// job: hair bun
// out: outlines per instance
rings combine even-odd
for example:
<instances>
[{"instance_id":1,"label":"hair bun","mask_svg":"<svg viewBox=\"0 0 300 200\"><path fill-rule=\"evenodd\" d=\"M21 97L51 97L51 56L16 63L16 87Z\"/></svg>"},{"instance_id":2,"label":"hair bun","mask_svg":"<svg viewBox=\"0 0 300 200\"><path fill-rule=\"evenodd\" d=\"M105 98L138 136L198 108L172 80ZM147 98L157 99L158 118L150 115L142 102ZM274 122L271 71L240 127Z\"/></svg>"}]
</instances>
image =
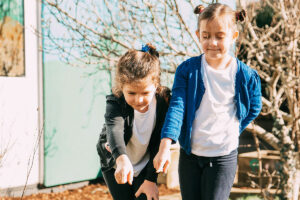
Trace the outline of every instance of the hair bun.
<instances>
[{"instance_id":1,"label":"hair bun","mask_svg":"<svg viewBox=\"0 0 300 200\"><path fill-rule=\"evenodd\" d=\"M146 46L148 46L149 50L148 49L149 54L154 56L159 57L159 53L157 52L156 48L153 44L149 43L147 43Z\"/></svg>"},{"instance_id":2,"label":"hair bun","mask_svg":"<svg viewBox=\"0 0 300 200\"><path fill-rule=\"evenodd\" d=\"M204 6L200 4L201 5L199 5L194 9L194 13L197 14L198 14L202 13L205 8Z\"/></svg>"},{"instance_id":3,"label":"hair bun","mask_svg":"<svg viewBox=\"0 0 300 200\"><path fill-rule=\"evenodd\" d=\"M238 21L243 22L245 20L246 14L246 12L243 8L242 10L238 12L237 10L236 15L236 21Z\"/></svg>"},{"instance_id":4,"label":"hair bun","mask_svg":"<svg viewBox=\"0 0 300 200\"><path fill-rule=\"evenodd\" d=\"M157 50L156 49L156 47L150 43L145 44L151 49Z\"/></svg>"}]
</instances>

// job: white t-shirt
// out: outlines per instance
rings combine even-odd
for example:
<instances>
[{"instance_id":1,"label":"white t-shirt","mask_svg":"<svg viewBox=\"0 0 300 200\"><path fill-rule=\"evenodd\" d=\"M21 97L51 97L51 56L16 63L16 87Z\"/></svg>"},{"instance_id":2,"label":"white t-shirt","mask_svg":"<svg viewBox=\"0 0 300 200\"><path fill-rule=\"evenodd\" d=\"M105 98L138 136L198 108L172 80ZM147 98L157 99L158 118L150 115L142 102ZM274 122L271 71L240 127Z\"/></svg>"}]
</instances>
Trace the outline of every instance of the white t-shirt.
<instances>
[{"instance_id":1,"label":"white t-shirt","mask_svg":"<svg viewBox=\"0 0 300 200\"><path fill-rule=\"evenodd\" d=\"M134 118L132 132L132 136L129 141L126 147L127 156L128 156L133 166L134 173L134 177L137 177L147 164L150 158L150 154L147 150L153 130L155 126L156 118L156 104L157 104L155 96L154 97L150 103L148 109L145 113L141 113L135 110L134 111Z\"/></svg>"},{"instance_id":2,"label":"white t-shirt","mask_svg":"<svg viewBox=\"0 0 300 200\"><path fill-rule=\"evenodd\" d=\"M192 126L192 140L191 138L192 153L199 156L213 157L227 155L232 151L238 147L239 131L239 122L236 116L236 108L234 99L235 93L235 78L237 70L237 64L235 59L232 59L231 63L225 69L217 70L208 65L204 55L202 58L202 65L201 72L206 90L199 107L195 114L195 119Z\"/></svg>"}]
</instances>

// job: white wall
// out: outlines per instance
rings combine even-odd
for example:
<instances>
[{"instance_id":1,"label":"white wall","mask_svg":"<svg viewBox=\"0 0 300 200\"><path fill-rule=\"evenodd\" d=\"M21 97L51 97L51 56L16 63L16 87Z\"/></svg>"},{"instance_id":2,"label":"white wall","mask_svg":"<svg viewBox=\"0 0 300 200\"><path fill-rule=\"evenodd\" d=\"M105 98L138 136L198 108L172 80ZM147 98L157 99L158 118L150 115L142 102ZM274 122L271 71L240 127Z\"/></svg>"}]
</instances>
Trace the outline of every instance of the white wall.
<instances>
[{"instance_id":1,"label":"white wall","mask_svg":"<svg viewBox=\"0 0 300 200\"><path fill-rule=\"evenodd\" d=\"M8 146L8 150L2 161L2 166L0 166L0 189L11 187L24 186L28 172L32 163L33 163L28 180L28 185L33 184L37 184L39 180L39 150L38 148L34 156L34 149L37 141L39 129L38 114L38 47L38 40L36 35L33 31L37 29L38 14L37 9L37 0L24 0L25 26L25 77L0 77L0 155ZM32 161L33 155L35 160Z\"/></svg>"}]
</instances>

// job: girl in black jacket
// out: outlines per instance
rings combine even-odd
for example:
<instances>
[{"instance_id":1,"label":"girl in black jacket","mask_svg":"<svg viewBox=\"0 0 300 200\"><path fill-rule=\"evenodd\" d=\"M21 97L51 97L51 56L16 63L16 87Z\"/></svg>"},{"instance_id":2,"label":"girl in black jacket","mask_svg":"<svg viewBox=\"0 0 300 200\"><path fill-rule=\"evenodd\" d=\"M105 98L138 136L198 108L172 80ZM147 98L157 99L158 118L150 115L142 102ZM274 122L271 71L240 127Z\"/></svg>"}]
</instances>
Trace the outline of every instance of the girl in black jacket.
<instances>
[{"instance_id":1,"label":"girl in black jacket","mask_svg":"<svg viewBox=\"0 0 300 200\"><path fill-rule=\"evenodd\" d=\"M170 94L170 89L160 86L160 69L159 54L152 45L148 44L143 47L141 51L134 50L130 50L121 57L118 63L115 76L115 87L113 87L113 94L107 96L106 106L105 123L98 142L97 147L101 162L101 168L104 179L112 195L115 200L126 200L139 199L158 200L157 177L156 171L153 166L153 159L157 152L160 142L160 133L168 106L168 101Z\"/></svg>"}]
</instances>

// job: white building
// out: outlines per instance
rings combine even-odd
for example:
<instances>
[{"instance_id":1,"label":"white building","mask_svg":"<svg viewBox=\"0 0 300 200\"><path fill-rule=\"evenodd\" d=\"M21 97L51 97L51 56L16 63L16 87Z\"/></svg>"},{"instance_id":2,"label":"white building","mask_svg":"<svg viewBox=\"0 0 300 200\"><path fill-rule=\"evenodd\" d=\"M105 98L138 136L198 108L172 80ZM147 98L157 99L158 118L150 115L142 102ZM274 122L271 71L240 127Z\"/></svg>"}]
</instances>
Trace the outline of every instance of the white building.
<instances>
[{"instance_id":1,"label":"white building","mask_svg":"<svg viewBox=\"0 0 300 200\"><path fill-rule=\"evenodd\" d=\"M99 133L102 128L106 93L110 91L106 74L101 73L92 77L85 78L88 69L75 68L64 64L59 61L59 55L53 56L41 51L44 41L40 36L48 27L41 28L42 17L46 20L51 16L45 12L39 1L24 0L24 20L24 56L20 53L24 63L17 73L7 73L4 64L0 68L0 194L10 188L17 188L26 185L31 186L42 185L48 187L94 179L101 176L98 156L96 152L96 145ZM0 44L0 51L4 51ZM0 53L0 64L2 58Z\"/></svg>"}]
</instances>

